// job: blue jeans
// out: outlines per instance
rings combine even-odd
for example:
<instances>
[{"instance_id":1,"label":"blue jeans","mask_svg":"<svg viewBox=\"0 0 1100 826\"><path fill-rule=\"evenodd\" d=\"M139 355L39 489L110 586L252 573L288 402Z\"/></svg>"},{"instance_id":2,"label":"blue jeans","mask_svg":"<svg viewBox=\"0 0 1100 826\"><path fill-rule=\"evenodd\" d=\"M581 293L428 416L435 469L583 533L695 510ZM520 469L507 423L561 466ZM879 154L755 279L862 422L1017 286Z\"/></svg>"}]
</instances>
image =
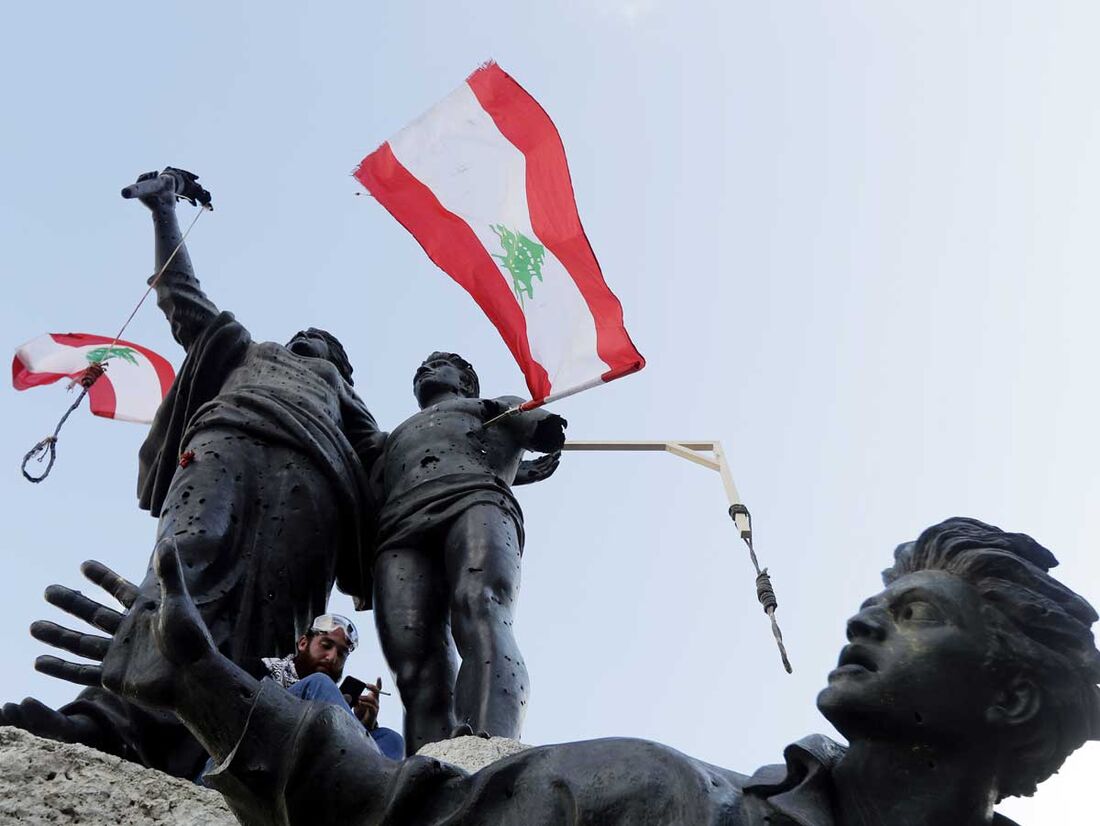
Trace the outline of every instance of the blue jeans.
<instances>
[{"instance_id":1,"label":"blue jeans","mask_svg":"<svg viewBox=\"0 0 1100 826\"><path fill-rule=\"evenodd\" d=\"M297 682L288 689L290 693L304 700L312 700L337 705L345 710L359 722L333 680L324 673L317 672ZM383 755L395 760L402 760L404 756L404 738L398 733L385 727L378 727L368 732Z\"/></svg>"},{"instance_id":2,"label":"blue jeans","mask_svg":"<svg viewBox=\"0 0 1100 826\"><path fill-rule=\"evenodd\" d=\"M335 705L343 709L358 722L339 689L336 683L328 675L321 672L316 672L295 683L287 689L289 693L303 700L311 700Z\"/></svg>"}]
</instances>

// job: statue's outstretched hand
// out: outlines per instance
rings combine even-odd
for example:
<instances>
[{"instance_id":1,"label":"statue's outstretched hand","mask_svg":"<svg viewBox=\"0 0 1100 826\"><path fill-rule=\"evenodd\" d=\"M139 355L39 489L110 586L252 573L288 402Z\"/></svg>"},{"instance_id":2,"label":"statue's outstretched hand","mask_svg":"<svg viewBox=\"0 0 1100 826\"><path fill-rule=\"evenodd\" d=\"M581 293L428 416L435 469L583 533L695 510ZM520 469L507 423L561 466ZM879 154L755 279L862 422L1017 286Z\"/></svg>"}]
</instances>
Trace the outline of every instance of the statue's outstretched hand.
<instances>
[{"instance_id":1,"label":"statue's outstretched hand","mask_svg":"<svg viewBox=\"0 0 1100 826\"><path fill-rule=\"evenodd\" d=\"M49 621L39 621L32 624L31 633L37 639L55 647L92 660L94 664L78 664L52 656L39 656L35 664L36 669L45 674L86 686L99 686L103 670L100 664L110 645L112 638L74 631ZM0 725L16 726L39 736L66 742L76 742L101 748L102 732L92 719L78 713L62 713L47 706L34 698L28 697L20 703L6 703L0 711ZM51 585L45 592L46 600L71 615L110 635L114 635L120 626L124 615L83 595L78 591L59 585ZM100 563L91 560L80 567L85 577L111 594L125 607L132 605L138 593L135 586Z\"/></svg>"},{"instance_id":2,"label":"statue's outstretched hand","mask_svg":"<svg viewBox=\"0 0 1100 826\"><path fill-rule=\"evenodd\" d=\"M557 450L533 460L521 461L512 486L516 486L535 483L549 478L557 469L561 459L561 451Z\"/></svg>"},{"instance_id":3,"label":"statue's outstretched hand","mask_svg":"<svg viewBox=\"0 0 1100 826\"><path fill-rule=\"evenodd\" d=\"M175 543L172 539L163 539L154 551L154 567L160 587L160 600L138 599L124 619L122 627L127 630L141 628L148 633L127 633L125 637L116 638L103 660L102 682L105 687L130 699L156 706L174 707L180 670L215 651L214 643L187 589Z\"/></svg>"},{"instance_id":4,"label":"statue's outstretched hand","mask_svg":"<svg viewBox=\"0 0 1100 826\"><path fill-rule=\"evenodd\" d=\"M118 611L95 601L75 590L56 584L48 587L45 593L46 601L75 617L112 636L107 637L75 631L45 620L34 622L30 629L33 637L57 648L100 663L106 655L114 635L122 623L124 615ZM54 656L44 655L36 658L35 669L53 677L88 686L97 686L101 684L102 666L73 663ZM132 607L138 593L136 586L99 562L87 561L80 568L86 578L109 593L126 608Z\"/></svg>"}]
</instances>

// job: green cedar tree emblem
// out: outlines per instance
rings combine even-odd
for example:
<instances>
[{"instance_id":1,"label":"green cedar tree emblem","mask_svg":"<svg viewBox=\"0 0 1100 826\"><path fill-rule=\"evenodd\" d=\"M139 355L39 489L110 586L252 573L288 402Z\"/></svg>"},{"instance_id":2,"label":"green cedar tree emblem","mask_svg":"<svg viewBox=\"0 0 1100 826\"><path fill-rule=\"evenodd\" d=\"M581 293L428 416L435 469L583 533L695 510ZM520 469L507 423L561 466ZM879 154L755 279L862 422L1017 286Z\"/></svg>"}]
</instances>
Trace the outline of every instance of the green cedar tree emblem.
<instances>
[{"instance_id":1,"label":"green cedar tree emblem","mask_svg":"<svg viewBox=\"0 0 1100 826\"><path fill-rule=\"evenodd\" d=\"M543 281L542 266L545 256L545 247L520 232L514 231L500 224L489 226L499 238L504 255L492 254L511 275L516 295L522 307L526 298L533 298L533 284L535 279Z\"/></svg>"},{"instance_id":2,"label":"green cedar tree emblem","mask_svg":"<svg viewBox=\"0 0 1100 826\"><path fill-rule=\"evenodd\" d=\"M86 355L87 360L93 364L105 362L110 358L120 358L133 365L137 366L138 362L133 349L128 347L114 347L102 346L89 351Z\"/></svg>"}]
</instances>

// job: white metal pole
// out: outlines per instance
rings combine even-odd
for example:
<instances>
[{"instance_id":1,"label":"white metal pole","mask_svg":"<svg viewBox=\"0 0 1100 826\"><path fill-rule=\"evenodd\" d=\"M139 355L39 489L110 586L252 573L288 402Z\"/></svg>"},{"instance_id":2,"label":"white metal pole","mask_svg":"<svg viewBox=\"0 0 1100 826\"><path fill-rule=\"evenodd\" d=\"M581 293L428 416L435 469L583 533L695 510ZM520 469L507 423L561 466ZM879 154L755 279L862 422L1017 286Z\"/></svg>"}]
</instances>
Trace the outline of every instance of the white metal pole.
<instances>
[{"instance_id":1,"label":"white metal pole","mask_svg":"<svg viewBox=\"0 0 1100 826\"><path fill-rule=\"evenodd\" d=\"M746 543L756 574L756 585L757 597L770 621L771 627L785 670L792 674L792 669L775 613L777 602L767 569L760 567L753 544L751 515L741 499L733 479L725 453L719 441L626 441L622 440L600 441L567 440L562 449L566 451L634 451L667 452L711 470L718 472L721 477L729 504L729 514L742 540ZM713 459L703 454L712 453Z\"/></svg>"}]
</instances>

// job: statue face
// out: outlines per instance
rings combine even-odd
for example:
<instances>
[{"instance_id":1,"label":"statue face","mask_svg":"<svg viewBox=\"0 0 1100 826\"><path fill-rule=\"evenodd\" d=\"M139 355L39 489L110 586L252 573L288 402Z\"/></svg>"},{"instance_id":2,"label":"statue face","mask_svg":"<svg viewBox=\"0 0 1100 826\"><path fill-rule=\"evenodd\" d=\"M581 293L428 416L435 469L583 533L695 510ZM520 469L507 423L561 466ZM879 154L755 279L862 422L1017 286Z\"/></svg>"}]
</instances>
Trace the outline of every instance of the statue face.
<instances>
[{"instance_id":1,"label":"statue face","mask_svg":"<svg viewBox=\"0 0 1100 826\"><path fill-rule=\"evenodd\" d=\"M942 744L983 742L989 737L988 709L996 703L998 681L985 662L990 638L981 610L981 597L966 581L944 571L921 571L901 577L882 592L866 601L847 626L848 645L841 652L837 668L828 675L828 686L818 695L818 709L850 740L878 738Z\"/></svg>"},{"instance_id":2,"label":"statue face","mask_svg":"<svg viewBox=\"0 0 1100 826\"><path fill-rule=\"evenodd\" d=\"M446 359L432 359L423 363L415 373L413 383L414 394L422 409L437 395L443 392L450 392L466 395L463 371Z\"/></svg>"},{"instance_id":3,"label":"statue face","mask_svg":"<svg viewBox=\"0 0 1100 826\"><path fill-rule=\"evenodd\" d=\"M329 359L331 354L327 343L322 337L306 334L298 334L285 346L292 352L300 356L325 359Z\"/></svg>"}]
</instances>

